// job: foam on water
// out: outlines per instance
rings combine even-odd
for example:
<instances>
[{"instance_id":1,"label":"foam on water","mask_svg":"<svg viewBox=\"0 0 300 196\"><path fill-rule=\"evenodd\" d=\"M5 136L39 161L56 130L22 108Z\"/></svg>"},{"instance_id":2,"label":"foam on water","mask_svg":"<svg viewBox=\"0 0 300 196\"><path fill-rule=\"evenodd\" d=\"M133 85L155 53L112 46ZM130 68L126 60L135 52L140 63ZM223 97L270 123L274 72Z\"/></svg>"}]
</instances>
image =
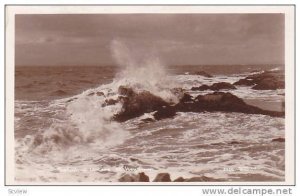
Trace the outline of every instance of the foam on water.
<instances>
[{"instance_id":1,"label":"foam on water","mask_svg":"<svg viewBox=\"0 0 300 196\"><path fill-rule=\"evenodd\" d=\"M247 178L243 175L260 175L270 179L284 180L284 144L271 142L272 138L284 137L284 119L260 115L215 112L215 113L179 113L172 119L166 119L145 124L142 119L152 118L153 113L149 113L137 118L129 120L123 123L118 123L112 120L113 116L122 110L121 102L109 106L105 100L118 99L118 87L127 85L137 92L146 90L170 102L178 102L177 97L171 92L171 88L180 87L187 89L204 84L212 84L218 82L225 82L234 83L246 75L216 76L212 78L206 78L202 76L188 75L168 76L156 54L141 50L134 45L118 40L114 40L111 45L112 53L121 69L111 83L87 90L72 97L50 101L15 101L15 135L16 179L20 181L39 182L72 182L76 181L99 182L116 181L124 172L123 165L128 165L138 168L136 172L148 169L146 173L152 180L158 172L170 172L172 179L180 176L187 177L202 175L229 180L242 180ZM229 91L243 98L254 98L279 100L283 97L284 90L274 91L256 91L248 87L238 87L238 89ZM250 171L228 172L226 168L237 168L241 167L256 168ZM198 92L188 91L194 95L208 93L209 91Z\"/></svg>"}]
</instances>

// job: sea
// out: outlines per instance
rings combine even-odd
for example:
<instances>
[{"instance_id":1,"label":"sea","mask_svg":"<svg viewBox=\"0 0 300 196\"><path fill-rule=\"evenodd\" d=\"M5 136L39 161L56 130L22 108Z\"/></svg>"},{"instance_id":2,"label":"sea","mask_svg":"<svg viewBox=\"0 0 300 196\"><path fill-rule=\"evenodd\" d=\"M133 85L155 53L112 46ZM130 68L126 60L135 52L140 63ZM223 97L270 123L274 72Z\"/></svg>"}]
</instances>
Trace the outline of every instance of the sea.
<instances>
[{"instance_id":1,"label":"sea","mask_svg":"<svg viewBox=\"0 0 300 196\"><path fill-rule=\"evenodd\" d=\"M155 61L141 66L131 65L119 66L15 66L15 115L14 119L15 151L15 181L21 183L91 183L118 182L119 178L125 174L144 172L152 181L158 173L169 173L172 180L180 176L185 178L203 176L229 182L285 181L285 142L272 142L272 139L285 137L285 119L257 114L250 114L223 112L205 112L201 113L185 112L178 112L175 117L151 122L142 121L153 114L148 113L121 123L111 120L113 116L121 111L122 104L106 105L105 100L109 98L118 98L118 86L131 86L136 92L146 90L166 100L176 102L176 96L171 93L171 88L182 88L192 95L206 94L213 91L190 91L192 87L219 82L226 82L233 83L246 76L268 70L281 70L284 66L276 65L189 65L163 66ZM239 97L252 104L258 103L266 109L281 111L285 95L285 89L273 90L255 90L245 86L239 86L233 90L223 90ZM200 70L204 71L214 76L210 78L192 73ZM96 92L102 92L105 96L98 96Z\"/></svg>"}]
</instances>

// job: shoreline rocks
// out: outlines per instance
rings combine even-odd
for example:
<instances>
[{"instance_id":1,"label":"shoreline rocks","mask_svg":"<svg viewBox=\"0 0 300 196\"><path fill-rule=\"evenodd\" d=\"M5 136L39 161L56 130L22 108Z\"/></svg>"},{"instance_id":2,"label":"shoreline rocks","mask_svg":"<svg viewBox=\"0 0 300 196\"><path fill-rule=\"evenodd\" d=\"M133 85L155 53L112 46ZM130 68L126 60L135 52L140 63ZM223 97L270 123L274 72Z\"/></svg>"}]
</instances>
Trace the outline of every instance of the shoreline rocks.
<instances>
[{"instance_id":1,"label":"shoreline rocks","mask_svg":"<svg viewBox=\"0 0 300 196\"><path fill-rule=\"evenodd\" d=\"M204 176L206 175L201 176L197 176L189 178L178 177L172 181L171 177L169 173L158 173L152 182L216 182L221 181L221 179L217 179L210 177ZM121 182L150 182L150 179L148 175L147 175L143 172L136 174L126 174L121 177L118 181Z\"/></svg>"}]
</instances>

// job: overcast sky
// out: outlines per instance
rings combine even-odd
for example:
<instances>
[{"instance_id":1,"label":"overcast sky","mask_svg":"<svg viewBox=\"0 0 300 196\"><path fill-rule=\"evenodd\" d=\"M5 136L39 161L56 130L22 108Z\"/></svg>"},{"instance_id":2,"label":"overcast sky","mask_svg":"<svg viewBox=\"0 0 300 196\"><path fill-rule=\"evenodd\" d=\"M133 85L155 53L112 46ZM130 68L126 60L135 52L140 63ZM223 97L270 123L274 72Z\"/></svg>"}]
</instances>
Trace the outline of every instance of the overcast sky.
<instances>
[{"instance_id":1,"label":"overcast sky","mask_svg":"<svg viewBox=\"0 0 300 196\"><path fill-rule=\"evenodd\" d=\"M16 15L16 58L16 65L106 65L115 63L111 50L111 44L113 40L122 40L126 44L130 45L130 49L157 54L164 64L284 64L284 14L278 14L105 14L67 15Z\"/></svg>"}]
</instances>

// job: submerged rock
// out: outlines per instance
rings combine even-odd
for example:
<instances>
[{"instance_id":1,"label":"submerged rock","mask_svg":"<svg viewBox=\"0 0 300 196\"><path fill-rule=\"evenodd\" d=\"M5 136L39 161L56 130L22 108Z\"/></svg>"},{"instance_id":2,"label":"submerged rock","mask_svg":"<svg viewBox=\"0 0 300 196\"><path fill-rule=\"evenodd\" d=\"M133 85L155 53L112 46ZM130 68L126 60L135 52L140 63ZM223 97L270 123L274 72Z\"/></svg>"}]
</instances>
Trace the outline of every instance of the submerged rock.
<instances>
[{"instance_id":1,"label":"submerged rock","mask_svg":"<svg viewBox=\"0 0 300 196\"><path fill-rule=\"evenodd\" d=\"M276 139L272 139L272 142L285 142L285 138L274 138Z\"/></svg>"},{"instance_id":2,"label":"submerged rock","mask_svg":"<svg viewBox=\"0 0 300 196\"><path fill-rule=\"evenodd\" d=\"M157 175L153 181L154 182L171 182L170 175L169 173L161 173L157 174Z\"/></svg>"},{"instance_id":3,"label":"submerged rock","mask_svg":"<svg viewBox=\"0 0 300 196\"><path fill-rule=\"evenodd\" d=\"M237 85L251 86L254 85L252 88L252 89L257 90L269 90L284 89L285 87L285 79L284 72L282 71L267 71L260 73L251 75L232 84Z\"/></svg>"},{"instance_id":4,"label":"submerged rock","mask_svg":"<svg viewBox=\"0 0 300 196\"><path fill-rule=\"evenodd\" d=\"M233 85L229 83L225 82L220 82L218 83L214 83L214 84L210 86L206 85L205 84L199 87L193 87L190 89L195 91L197 90L200 91L209 90L218 91L224 89L235 89L237 88Z\"/></svg>"}]
</instances>

